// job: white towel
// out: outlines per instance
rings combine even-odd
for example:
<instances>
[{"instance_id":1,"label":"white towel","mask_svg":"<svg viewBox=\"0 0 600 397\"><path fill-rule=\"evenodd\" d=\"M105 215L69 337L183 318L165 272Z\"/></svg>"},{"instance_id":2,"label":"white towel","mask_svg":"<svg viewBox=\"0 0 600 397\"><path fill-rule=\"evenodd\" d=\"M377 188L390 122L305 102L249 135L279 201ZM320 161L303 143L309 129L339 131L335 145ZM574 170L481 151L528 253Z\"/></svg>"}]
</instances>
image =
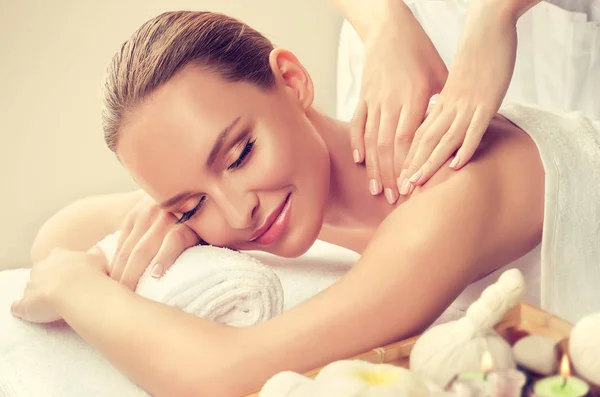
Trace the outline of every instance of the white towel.
<instances>
[{"instance_id":1,"label":"white towel","mask_svg":"<svg viewBox=\"0 0 600 397\"><path fill-rule=\"evenodd\" d=\"M552 113L533 107L507 103L503 105L499 112L529 134L538 147L545 171L545 203L541 258L541 304L543 308L574 323L587 314L600 311L600 229L600 120L587 118L582 112Z\"/></svg>"},{"instance_id":2,"label":"white towel","mask_svg":"<svg viewBox=\"0 0 600 397\"><path fill-rule=\"evenodd\" d=\"M246 327L261 323L282 312L284 299L282 286L276 274L268 267L249 255L228 249L209 246L197 246L188 249L179 256L174 264L162 277L157 279L150 276L151 269L149 266L140 279L135 292L140 295L156 301L180 308L186 312L236 327ZM97 244L111 261L114 256L120 232L105 237Z\"/></svg>"},{"instance_id":3,"label":"white towel","mask_svg":"<svg viewBox=\"0 0 600 397\"><path fill-rule=\"evenodd\" d=\"M329 286L350 269L358 257L356 253L318 240L305 255L294 259L285 259L261 252L242 253L214 247L194 247L185 251L161 279L154 279L146 272L139 282L136 293L158 301L177 306L184 310L235 326L247 326L261 322L308 299ZM66 325L45 325L31 324L15 318L10 313L10 304L21 297L29 276L29 269L17 269L0 272L0 397L66 397L149 396L146 392L132 382L106 359ZM117 235L111 235L98 244L111 257L116 247ZM283 285L285 300L281 295Z\"/></svg>"}]
</instances>

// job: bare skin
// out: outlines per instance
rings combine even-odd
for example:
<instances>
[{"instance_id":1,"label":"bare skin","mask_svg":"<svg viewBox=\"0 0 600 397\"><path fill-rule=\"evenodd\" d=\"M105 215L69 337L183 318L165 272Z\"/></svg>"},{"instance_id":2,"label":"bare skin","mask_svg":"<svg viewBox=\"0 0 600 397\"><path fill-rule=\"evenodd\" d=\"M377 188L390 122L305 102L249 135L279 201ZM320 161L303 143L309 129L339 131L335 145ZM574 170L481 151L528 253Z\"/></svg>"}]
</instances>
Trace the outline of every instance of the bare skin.
<instances>
[{"instance_id":1,"label":"bare skin","mask_svg":"<svg viewBox=\"0 0 600 397\"><path fill-rule=\"evenodd\" d=\"M304 371L417 333L433 321L467 285L531 250L541 239L544 199L544 171L535 145L526 134L501 117L495 117L475 157L459 173L444 168L408 198L391 208L383 196L373 198L363 189L368 177L365 170L353 165L347 126L325 117L312 108L313 91L309 76L292 55L276 49L269 58L278 83L275 91L263 92L190 69L169 80L149 102L130 114L117 149L121 161L141 187L157 202L163 202L186 189L193 193L183 202L164 208L179 218L206 196L205 205L185 224L208 243L242 249L259 249L283 256L296 256L306 251L318 237L363 253L356 265L331 287L293 309L257 326L239 329L211 322L138 296L97 269L98 255L81 253L52 255L32 268L32 281L15 313L29 321L56 317L64 319L73 329L138 384L154 395L211 395L236 396L258 389L272 374L285 370ZM273 244L262 246L248 240L267 214L290 192L292 196L291 218L285 232ZM212 168L203 168L218 132L242 114L238 128L216 158ZM242 167L230 172L228 167L238 157L248 138L256 139L255 148ZM112 310L89 310L108 306ZM44 309L34 310L41 301Z\"/></svg>"}]
</instances>

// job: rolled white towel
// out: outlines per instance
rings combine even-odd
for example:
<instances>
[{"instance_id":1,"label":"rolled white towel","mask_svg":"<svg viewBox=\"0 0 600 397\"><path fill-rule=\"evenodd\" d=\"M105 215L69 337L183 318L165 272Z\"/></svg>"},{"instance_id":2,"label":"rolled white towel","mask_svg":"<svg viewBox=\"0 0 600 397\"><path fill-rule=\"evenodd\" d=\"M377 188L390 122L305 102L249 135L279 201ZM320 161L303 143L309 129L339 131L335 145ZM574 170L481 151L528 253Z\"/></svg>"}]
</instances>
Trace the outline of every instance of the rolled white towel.
<instances>
[{"instance_id":1,"label":"rolled white towel","mask_svg":"<svg viewBox=\"0 0 600 397\"><path fill-rule=\"evenodd\" d=\"M261 323L281 313L284 305L283 289L277 275L268 267L249 255L228 249L209 246L198 246L187 249L179 256L173 265L162 277L157 279L150 276L151 268L146 269L136 288L136 293L147 298L179 308L186 312L235 327L247 327ZM120 232L105 237L98 245L110 261L114 257Z\"/></svg>"}]
</instances>

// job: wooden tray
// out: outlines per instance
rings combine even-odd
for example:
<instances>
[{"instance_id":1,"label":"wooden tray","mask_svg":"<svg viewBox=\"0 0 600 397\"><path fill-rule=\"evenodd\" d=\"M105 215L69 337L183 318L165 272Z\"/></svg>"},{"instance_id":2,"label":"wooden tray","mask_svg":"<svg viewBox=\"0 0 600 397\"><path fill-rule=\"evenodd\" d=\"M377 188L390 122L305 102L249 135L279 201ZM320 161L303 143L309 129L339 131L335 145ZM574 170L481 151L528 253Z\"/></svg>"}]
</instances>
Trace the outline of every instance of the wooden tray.
<instances>
[{"instance_id":1,"label":"wooden tray","mask_svg":"<svg viewBox=\"0 0 600 397\"><path fill-rule=\"evenodd\" d=\"M569 337L572 328L572 324L558 317L552 315L533 305L523 302L511 309L495 327L496 331L501 335L506 338L510 329L518 329L532 334L549 337L559 341ZM404 367L408 367L408 359L413 346L420 335L413 337L380 347L356 356L349 359L358 359L374 363L388 363ZM317 375L322 367L306 372L302 375L313 378ZM258 392L246 395L246 397L258 397Z\"/></svg>"}]
</instances>

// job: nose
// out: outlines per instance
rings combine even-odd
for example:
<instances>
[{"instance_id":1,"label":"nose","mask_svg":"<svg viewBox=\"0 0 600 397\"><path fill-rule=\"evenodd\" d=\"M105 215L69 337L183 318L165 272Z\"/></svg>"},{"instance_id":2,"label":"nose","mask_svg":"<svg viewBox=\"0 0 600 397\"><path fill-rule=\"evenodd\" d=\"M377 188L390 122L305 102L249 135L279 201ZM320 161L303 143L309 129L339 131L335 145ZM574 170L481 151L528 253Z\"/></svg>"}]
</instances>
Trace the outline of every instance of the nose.
<instances>
[{"instance_id":1,"label":"nose","mask_svg":"<svg viewBox=\"0 0 600 397\"><path fill-rule=\"evenodd\" d=\"M213 195L213 197L230 227L235 229L244 230L253 227L256 210L258 206L258 198L254 193L245 191L245 193L235 189L218 189Z\"/></svg>"}]
</instances>

